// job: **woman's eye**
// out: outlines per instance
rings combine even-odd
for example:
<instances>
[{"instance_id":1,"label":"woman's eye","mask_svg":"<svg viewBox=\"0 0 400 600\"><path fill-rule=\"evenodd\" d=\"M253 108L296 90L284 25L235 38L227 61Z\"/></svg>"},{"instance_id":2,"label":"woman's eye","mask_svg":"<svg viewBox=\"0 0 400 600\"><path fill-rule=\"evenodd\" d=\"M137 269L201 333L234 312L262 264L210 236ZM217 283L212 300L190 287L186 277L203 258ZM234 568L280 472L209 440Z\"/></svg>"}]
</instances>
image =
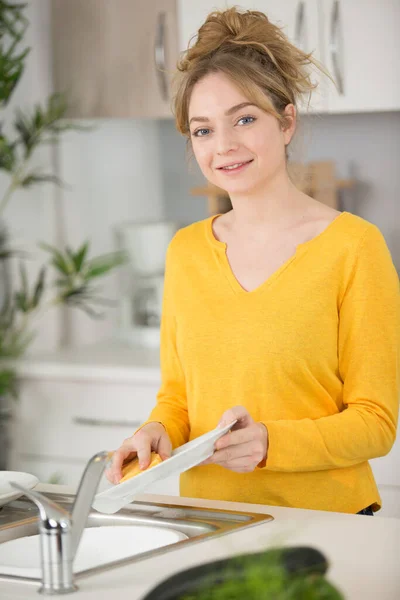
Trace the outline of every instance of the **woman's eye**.
<instances>
[{"instance_id":1,"label":"woman's eye","mask_svg":"<svg viewBox=\"0 0 400 600\"><path fill-rule=\"evenodd\" d=\"M239 119L238 122L239 124L242 121L246 121L248 122L243 124L253 123L256 119L255 117L250 116L246 116Z\"/></svg>"},{"instance_id":2,"label":"woman's eye","mask_svg":"<svg viewBox=\"0 0 400 600\"><path fill-rule=\"evenodd\" d=\"M196 130L193 134L194 137L203 137L205 134L206 136L208 131L209 133L209 129L203 128L202 129Z\"/></svg>"}]
</instances>

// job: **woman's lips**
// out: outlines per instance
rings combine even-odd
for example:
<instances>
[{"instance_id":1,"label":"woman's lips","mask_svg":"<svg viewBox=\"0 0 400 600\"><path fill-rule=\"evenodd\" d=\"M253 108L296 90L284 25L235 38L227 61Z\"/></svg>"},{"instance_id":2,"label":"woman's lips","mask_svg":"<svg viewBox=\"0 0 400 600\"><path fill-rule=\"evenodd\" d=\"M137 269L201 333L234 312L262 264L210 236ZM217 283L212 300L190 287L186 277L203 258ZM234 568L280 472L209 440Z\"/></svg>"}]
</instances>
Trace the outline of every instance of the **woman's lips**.
<instances>
[{"instance_id":1,"label":"woman's lips","mask_svg":"<svg viewBox=\"0 0 400 600\"><path fill-rule=\"evenodd\" d=\"M235 173L237 173L243 171L252 161L253 163L253 159L250 160L245 162L237 163L233 163L233 166L228 168L221 167L217 169L222 173L229 175ZM236 164L239 166L234 166Z\"/></svg>"}]
</instances>

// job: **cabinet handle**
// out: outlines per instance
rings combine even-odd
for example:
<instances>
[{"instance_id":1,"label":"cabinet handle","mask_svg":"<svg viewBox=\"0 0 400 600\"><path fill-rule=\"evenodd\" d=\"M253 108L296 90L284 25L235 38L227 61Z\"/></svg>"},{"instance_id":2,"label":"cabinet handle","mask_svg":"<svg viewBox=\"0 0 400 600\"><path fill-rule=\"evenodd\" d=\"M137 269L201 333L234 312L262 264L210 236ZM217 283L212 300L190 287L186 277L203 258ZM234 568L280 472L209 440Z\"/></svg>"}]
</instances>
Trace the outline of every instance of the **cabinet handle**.
<instances>
[{"instance_id":1,"label":"cabinet handle","mask_svg":"<svg viewBox=\"0 0 400 600\"><path fill-rule=\"evenodd\" d=\"M300 48L304 50L303 46L302 46L301 42L303 38L304 26L304 2L302 1L298 3L296 12L295 39L295 45Z\"/></svg>"},{"instance_id":2,"label":"cabinet handle","mask_svg":"<svg viewBox=\"0 0 400 600\"><path fill-rule=\"evenodd\" d=\"M73 417L72 421L74 425L96 427L113 427L118 428L125 427L129 427L133 429L136 429L141 426L142 422L138 421L125 421L102 419L98 419L86 417Z\"/></svg>"},{"instance_id":3,"label":"cabinet handle","mask_svg":"<svg viewBox=\"0 0 400 600\"><path fill-rule=\"evenodd\" d=\"M339 0L335 0L332 7L331 26L331 43L330 45L332 62L336 81L340 95L344 95L344 87L343 76L340 69L341 61L340 32L340 23Z\"/></svg>"},{"instance_id":4,"label":"cabinet handle","mask_svg":"<svg viewBox=\"0 0 400 600\"><path fill-rule=\"evenodd\" d=\"M158 15L154 51L154 57L156 68L156 72L159 84L161 95L163 100L166 101L169 99L168 88L168 84L165 72L166 66L166 12L162 12Z\"/></svg>"}]
</instances>

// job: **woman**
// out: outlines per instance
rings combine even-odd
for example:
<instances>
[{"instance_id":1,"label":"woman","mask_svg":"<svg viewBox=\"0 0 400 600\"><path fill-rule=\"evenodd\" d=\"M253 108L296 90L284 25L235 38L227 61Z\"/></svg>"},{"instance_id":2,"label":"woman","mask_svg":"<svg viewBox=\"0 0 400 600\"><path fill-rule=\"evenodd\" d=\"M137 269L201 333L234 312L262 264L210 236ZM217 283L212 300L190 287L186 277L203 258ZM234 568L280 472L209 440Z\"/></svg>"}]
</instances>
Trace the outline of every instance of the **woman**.
<instances>
[{"instance_id":1,"label":"woman","mask_svg":"<svg viewBox=\"0 0 400 600\"><path fill-rule=\"evenodd\" d=\"M242 13L234 9L212 13L199 30L197 41L179 63L180 81L174 104L178 130L189 138L195 156L205 178L228 192L234 209L179 230L167 252L161 343L162 382L156 405L147 422L117 450L108 476L115 484L120 480L123 461L137 455L142 469L149 465L151 448L167 459L172 449L216 427L237 420L235 428L216 443L216 450L211 459L181 475L181 495L186 496L366 514L379 509L381 501L368 460L388 453L395 439L398 413L400 309L398 277L382 234L374 225L354 215L328 208L295 188L287 173L287 148L295 133L298 101L314 88L306 68L316 61L293 46L262 12L250 11Z\"/></svg>"}]
</instances>

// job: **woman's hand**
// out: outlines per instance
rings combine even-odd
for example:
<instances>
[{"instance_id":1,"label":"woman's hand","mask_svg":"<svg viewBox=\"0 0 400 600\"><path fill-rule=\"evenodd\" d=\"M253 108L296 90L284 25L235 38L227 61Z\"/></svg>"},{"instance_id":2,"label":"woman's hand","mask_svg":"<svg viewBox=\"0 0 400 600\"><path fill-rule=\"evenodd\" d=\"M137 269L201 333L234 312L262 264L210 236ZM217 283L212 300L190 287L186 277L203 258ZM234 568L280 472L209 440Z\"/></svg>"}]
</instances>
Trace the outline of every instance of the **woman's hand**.
<instances>
[{"instance_id":1,"label":"woman's hand","mask_svg":"<svg viewBox=\"0 0 400 600\"><path fill-rule=\"evenodd\" d=\"M151 458L151 451L157 452L163 460L171 457L172 445L168 435L163 425L157 422L152 422L145 425L132 436L126 439L118 450L114 453L111 467L106 471L105 475L110 482L115 484L119 483L122 477L121 469L124 462L134 458L137 454L139 461L139 467L143 470L149 466Z\"/></svg>"},{"instance_id":2,"label":"woman's hand","mask_svg":"<svg viewBox=\"0 0 400 600\"><path fill-rule=\"evenodd\" d=\"M237 419L237 423L233 427L231 431L219 439L215 445L215 451L212 457L201 463L202 465L217 464L230 470L241 473L251 472L261 463L266 460L268 448L268 432L266 427L262 423L254 421L246 409L242 406L237 406L230 409L223 414L219 424L222 427Z\"/></svg>"}]
</instances>

